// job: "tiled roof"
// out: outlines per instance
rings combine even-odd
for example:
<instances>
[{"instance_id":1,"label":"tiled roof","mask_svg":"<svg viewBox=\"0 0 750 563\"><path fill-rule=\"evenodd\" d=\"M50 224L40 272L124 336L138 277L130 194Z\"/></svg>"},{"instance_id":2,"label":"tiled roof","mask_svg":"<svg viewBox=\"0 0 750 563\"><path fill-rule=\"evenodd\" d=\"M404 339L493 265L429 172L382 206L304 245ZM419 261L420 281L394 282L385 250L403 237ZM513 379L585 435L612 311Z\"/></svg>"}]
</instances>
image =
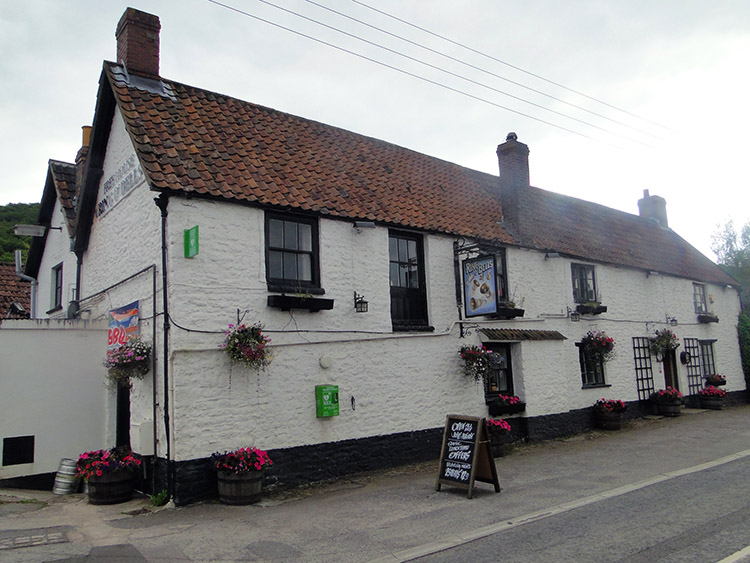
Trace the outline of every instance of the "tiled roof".
<instances>
[{"instance_id":1,"label":"tiled roof","mask_svg":"<svg viewBox=\"0 0 750 563\"><path fill-rule=\"evenodd\" d=\"M666 273L699 281L738 285L736 281L724 272L709 259L670 229L662 227L654 220L612 209L595 203L530 187L522 203L536 249L550 250L586 260L609 263L651 271Z\"/></svg>"},{"instance_id":2,"label":"tiled roof","mask_svg":"<svg viewBox=\"0 0 750 563\"><path fill-rule=\"evenodd\" d=\"M510 244L513 238L498 224L503 214L497 195L497 178L378 140L225 96L173 82L164 81L173 96L160 96L145 89L129 88L119 66L106 63L105 68L142 164L152 186L160 190L179 190L217 197L297 209L335 217L363 219L425 230L481 237Z\"/></svg>"},{"instance_id":3,"label":"tiled roof","mask_svg":"<svg viewBox=\"0 0 750 563\"><path fill-rule=\"evenodd\" d=\"M69 233L72 236L75 231L76 219L76 201L77 197L76 174L76 165L54 160L49 160L49 169L52 175L54 183L65 217Z\"/></svg>"},{"instance_id":4,"label":"tiled roof","mask_svg":"<svg viewBox=\"0 0 750 563\"><path fill-rule=\"evenodd\" d=\"M332 217L369 220L397 226L470 237L509 245L518 244L510 232L503 228L498 176L482 173L365 136L222 95L167 80L153 80L126 74L122 66L105 62L104 72L151 187L157 190L176 191L305 211ZM592 203L530 187L520 199L526 234L523 244L583 259L661 272L708 282L737 283L671 230L661 228L653 221Z\"/></svg>"},{"instance_id":5,"label":"tiled roof","mask_svg":"<svg viewBox=\"0 0 750 563\"><path fill-rule=\"evenodd\" d=\"M0 319L9 318L28 318L30 309L30 283L19 279L15 272L15 263L0 263ZM27 314L12 313L8 315L12 303L19 303L24 309Z\"/></svg>"}]
</instances>

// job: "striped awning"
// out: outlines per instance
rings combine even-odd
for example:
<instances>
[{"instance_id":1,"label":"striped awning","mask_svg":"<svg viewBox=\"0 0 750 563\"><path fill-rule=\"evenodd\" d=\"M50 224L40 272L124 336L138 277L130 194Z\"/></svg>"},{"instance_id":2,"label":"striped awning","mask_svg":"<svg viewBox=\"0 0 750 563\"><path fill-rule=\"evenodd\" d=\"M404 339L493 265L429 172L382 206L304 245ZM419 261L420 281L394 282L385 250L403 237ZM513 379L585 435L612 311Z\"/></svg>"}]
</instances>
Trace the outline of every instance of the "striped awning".
<instances>
[{"instance_id":1,"label":"striped awning","mask_svg":"<svg viewBox=\"0 0 750 563\"><path fill-rule=\"evenodd\" d=\"M479 330L488 341L532 341L555 340L566 340L566 337L557 331L547 330L519 329L490 329L484 328Z\"/></svg>"}]
</instances>

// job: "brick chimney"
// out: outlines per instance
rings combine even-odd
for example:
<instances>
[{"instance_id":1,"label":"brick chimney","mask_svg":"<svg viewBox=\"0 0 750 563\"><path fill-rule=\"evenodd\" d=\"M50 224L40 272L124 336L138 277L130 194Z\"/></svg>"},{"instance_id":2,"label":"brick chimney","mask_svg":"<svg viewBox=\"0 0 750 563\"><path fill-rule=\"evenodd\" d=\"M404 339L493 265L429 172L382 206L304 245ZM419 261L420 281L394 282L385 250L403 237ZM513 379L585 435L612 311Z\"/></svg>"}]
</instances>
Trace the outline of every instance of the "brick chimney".
<instances>
[{"instance_id":1,"label":"brick chimney","mask_svg":"<svg viewBox=\"0 0 750 563\"><path fill-rule=\"evenodd\" d=\"M643 198L638 201L639 215L642 217L653 219L657 221L662 228L668 228L666 209L666 200L659 196L650 196L648 188L643 191Z\"/></svg>"},{"instance_id":2,"label":"brick chimney","mask_svg":"<svg viewBox=\"0 0 750 563\"><path fill-rule=\"evenodd\" d=\"M88 156L89 147L91 130L91 126L82 126L82 145L77 154L75 159L76 171L76 192L79 193L82 188L83 178L87 156Z\"/></svg>"},{"instance_id":3,"label":"brick chimney","mask_svg":"<svg viewBox=\"0 0 750 563\"><path fill-rule=\"evenodd\" d=\"M116 34L117 46L117 62L126 66L128 72L152 78L159 78L159 44L160 22L158 17L132 8L127 8L117 26Z\"/></svg>"},{"instance_id":4,"label":"brick chimney","mask_svg":"<svg viewBox=\"0 0 750 563\"><path fill-rule=\"evenodd\" d=\"M529 149L527 145L518 141L517 136L513 131L506 136L506 141L498 146L497 151L499 166L499 181L504 227L523 244L524 238L523 205L526 193L530 187L529 174L529 165L528 161Z\"/></svg>"}]
</instances>

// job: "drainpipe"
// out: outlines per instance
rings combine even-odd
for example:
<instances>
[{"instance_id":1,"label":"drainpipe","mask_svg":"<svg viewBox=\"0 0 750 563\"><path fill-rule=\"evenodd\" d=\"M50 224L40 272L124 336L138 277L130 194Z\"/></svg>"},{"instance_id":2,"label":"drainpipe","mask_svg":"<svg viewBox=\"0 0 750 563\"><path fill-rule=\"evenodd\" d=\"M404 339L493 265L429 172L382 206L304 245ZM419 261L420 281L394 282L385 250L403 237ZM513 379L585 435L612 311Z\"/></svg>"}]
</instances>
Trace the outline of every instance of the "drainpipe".
<instances>
[{"instance_id":1,"label":"drainpipe","mask_svg":"<svg viewBox=\"0 0 750 563\"><path fill-rule=\"evenodd\" d=\"M17 277L23 281L27 281L31 283L31 290L30 319L36 319L37 284L38 285L37 279L26 275L22 273L22 250L15 250L15 268Z\"/></svg>"},{"instance_id":2,"label":"drainpipe","mask_svg":"<svg viewBox=\"0 0 750 563\"><path fill-rule=\"evenodd\" d=\"M161 237L162 279L163 313L163 365L164 397L163 401L166 448L167 474L167 491L170 499L174 499L175 481L175 466L171 451L171 440L169 408L169 328L170 330L167 284L167 233L166 235L169 195L163 191L154 201L161 212Z\"/></svg>"}]
</instances>

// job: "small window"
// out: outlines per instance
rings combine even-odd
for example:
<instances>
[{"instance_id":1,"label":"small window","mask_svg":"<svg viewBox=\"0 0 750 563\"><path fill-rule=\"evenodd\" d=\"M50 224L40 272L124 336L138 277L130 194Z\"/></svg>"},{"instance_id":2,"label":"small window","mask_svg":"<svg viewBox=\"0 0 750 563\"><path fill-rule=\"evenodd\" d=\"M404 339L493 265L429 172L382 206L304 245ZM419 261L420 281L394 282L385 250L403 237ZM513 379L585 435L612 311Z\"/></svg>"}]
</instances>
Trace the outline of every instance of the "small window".
<instances>
[{"instance_id":1,"label":"small window","mask_svg":"<svg viewBox=\"0 0 750 563\"><path fill-rule=\"evenodd\" d=\"M3 446L2 465L6 466L30 463L34 463L34 450L35 436L28 436L8 437L3 439Z\"/></svg>"},{"instance_id":2,"label":"small window","mask_svg":"<svg viewBox=\"0 0 750 563\"><path fill-rule=\"evenodd\" d=\"M571 264L572 274L573 296L575 303L592 303L597 302L597 295L594 271L594 266L582 264Z\"/></svg>"},{"instance_id":3,"label":"small window","mask_svg":"<svg viewBox=\"0 0 750 563\"><path fill-rule=\"evenodd\" d=\"M298 291L302 289L318 288L320 284L319 280L318 239L317 221L313 218L282 215L266 213L266 267L267 279L270 291Z\"/></svg>"},{"instance_id":4,"label":"small window","mask_svg":"<svg viewBox=\"0 0 750 563\"><path fill-rule=\"evenodd\" d=\"M428 324L422 237L416 234L392 231L389 234L389 272L391 299L391 315L394 330L431 330Z\"/></svg>"},{"instance_id":5,"label":"small window","mask_svg":"<svg viewBox=\"0 0 750 563\"><path fill-rule=\"evenodd\" d=\"M510 345L506 344L498 344L488 343L484 346L493 352L490 356L489 361L489 371L485 380L485 394L495 396L498 394L513 395L513 380L511 362Z\"/></svg>"},{"instance_id":6,"label":"small window","mask_svg":"<svg viewBox=\"0 0 750 563\"><path fill-rule=\"evenodd\" d=\"M54 310L62 308L63 282L63 264L61 263L52 268L51 285L52 292L51 299L51 305L50 309Z\"/></svg>"},{"instance_id":7,"label":"small window","mask_svg":"<svg viewBox=\"0 0 750 563\"><path fill-rule=\"evenodd\" d=\"M500 249L495 253L496 263L496 288L499 304L506 304L511 301L511 297L508 294L506 262L506 258L505 249Z\"/></svg>"},{"instance_id":8,"label":"small window","mask_svg":"<svg viewBox=\"0 0 750 563\"><path fill-rule=\"evenodd\" d=\"M705 314L707 313L705 288L704 284L693 283L693 287L694 293L693 292L694 309L696 314Z\"/></svg>"},{"instance_id":9,"label":"small window","mask_svg":"<svg viewBox=\"0 0 750 563\"><path fill-rule=\"evenodd\" d=\"M705 377L716 374L713 340L704 340L699 342L700 347L701 367L702 375Z\"/></svg>"},{"instance_id":10,"label":"small window","mask_svg":"<svg viewBox=\"0 0 750 563\"><path fill-rule=\"evenodd\" d=\"M579 352L579 362L583 387L600 386L605 385L604 372L604 362L602 356L598 354L587 353L585 348L577 344Z\"/></svg>"}]
</instances>

